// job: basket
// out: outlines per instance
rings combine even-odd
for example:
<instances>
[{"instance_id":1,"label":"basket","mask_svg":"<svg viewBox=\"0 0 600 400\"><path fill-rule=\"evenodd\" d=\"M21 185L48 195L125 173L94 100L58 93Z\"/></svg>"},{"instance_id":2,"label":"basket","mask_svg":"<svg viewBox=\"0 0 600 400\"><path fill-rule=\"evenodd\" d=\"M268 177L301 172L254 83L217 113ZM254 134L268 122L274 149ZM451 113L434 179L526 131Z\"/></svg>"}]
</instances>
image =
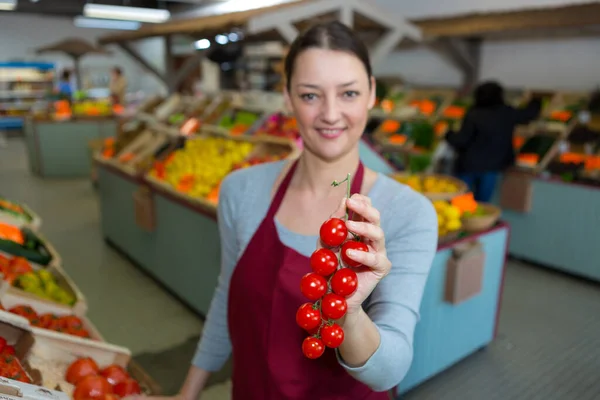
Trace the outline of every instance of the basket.
<instances>
[{"instance_id":1,"label":"basket","mask_svg":"<svg viewBox=\"0 0 600 400\"><path fill-rule=\"evenodd\" d=\"M408 174L404 172L401 172L390 175L393 179L398 180L398 178L401 178L409 176L416 176L422 181L428 177L433 177L437 179L443 179L451 182L459 188L456 192L450 193L420 192L425 196L432 201L450 201L455 197L462 194L466 193L468 190L468 186L461 180L448 175L438 174Z\"/></svg>"},{"instance_id":2,"label":"basket","mask_svg":"<svg viewBox=\"0 0 600 400\"><path fill-rule=\"evenodd\" d=\"M486 214L481 216L465 216L461 217L462 226L464 231L471 232L479 232L487 230L494 226L499 219L501 214L501 209L492 204L486 203L479 203L479 207L483 208L486 212Z\"/></svg>"}]
</instances>

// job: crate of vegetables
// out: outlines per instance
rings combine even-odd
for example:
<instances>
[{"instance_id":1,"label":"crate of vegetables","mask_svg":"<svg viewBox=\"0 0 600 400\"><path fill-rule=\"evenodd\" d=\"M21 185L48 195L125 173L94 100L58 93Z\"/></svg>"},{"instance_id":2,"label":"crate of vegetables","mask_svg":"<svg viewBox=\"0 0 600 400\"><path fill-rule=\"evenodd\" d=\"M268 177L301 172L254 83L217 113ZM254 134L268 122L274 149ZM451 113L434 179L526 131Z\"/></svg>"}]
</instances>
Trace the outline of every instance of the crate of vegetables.
<instances>
[{"instance_id":1,"label":"crate of vegetables","mask_svg":"<svg viewBox=\"0 0 600 400\"><path fill-rule=\"evenodd\" d=\"M452 104L452 102L456 96L456 91L452 89L415 89L409 93L406 106L416 110L417 116L428 119L436 118L442 111Z\"/></svg>"},{"instance_id":2,"label":"crate of vegetables","mask_svg":"<svg viewBox=\"0 0 600 400\"><path fill-rule=\"evenodd\" d=\"M42 221L40 217L30 209L27 205L14 202L0 196L0 223L16 226L20 228L28 227L35 231L36 231L41 227Z\"/></svg>"},{"instance_id":3,"label":"crate of vegetables","mask_svg":"<svg viewBox=\"0 0 600 400\"><path fill-rule=\"evenodd\" d=\"M16 226L3 223L0 223L0 252L14 256L22 257L32 262L42 266L59 265L61 261L60 257L52 245L48 241L43 238L41 234L35 232L31 229L26 227L20 228Z\"/></svg>"},{"instance_id":4,"label":"crate of vegetables","mask_svg":"<svg viewBox=\"0 0 600 400\"><path fill-rule=\"evenodd\" d=\"M123 397L133 394L139 394L143 391L138 382L133 381L126 369L131 359L130 351L125 348L100 342L86 341L76 338L63 338L54 332L43 330L32 330L23 318L6 312L0 312L0 337L4 338L9 345L13 343L16 355L33 382L48 389L61 391L71 398L79 400L94 398L104 398L104 394L116 394ZM95 395L90 391L94 386L98 391Z\"/></svg>"},{"instance_id":5,"label":"crate of vegetables","mask_svg":"<svg viewBox=\"0 0 600 400\"><path fill-rule=\"evenodd\" d=\"M414 120L404 121L397 119L389 118L382 121L373 134L374 141L381 146L385 150L403 150L410 151L415 150L420 152L425 151L432 151L436 141L434 126L430 122L423 120Z\"/></svg>"},{"instance_id":6,"label":"crate of vegetables","mask_svg":"<svg viewBox=\"0 0 600 400\"><path fill-rule=\"evenodd\" d=\"M162 160L155 162L154 168L146 175L147 181L156 189L166 191L175 196L183 199L209 213L214 214L218 200L219 186L222 180L234 170L262 163L275 161L297 156L298 150L295 143L286 138L247 136L249 135L235 136L224 134L219 130L204 127L201 135L186 140L181 148L174 151Z\"/></svg>"},{"instance_id":7,"label":"crate of vegetables","mask_svg":"<svg viewBox=\"0 0 600 400\"><path fill-rule=\"evenodd\" d=\"M67 313L82 316L87 312L87 303L84 296L63 269L57 266L42 267L23 258L0 253L0 271L2 278L0 285L0 299L3 294L8 293L48 304L61 309L63 314Z\"/></svg>"}]
</instances>

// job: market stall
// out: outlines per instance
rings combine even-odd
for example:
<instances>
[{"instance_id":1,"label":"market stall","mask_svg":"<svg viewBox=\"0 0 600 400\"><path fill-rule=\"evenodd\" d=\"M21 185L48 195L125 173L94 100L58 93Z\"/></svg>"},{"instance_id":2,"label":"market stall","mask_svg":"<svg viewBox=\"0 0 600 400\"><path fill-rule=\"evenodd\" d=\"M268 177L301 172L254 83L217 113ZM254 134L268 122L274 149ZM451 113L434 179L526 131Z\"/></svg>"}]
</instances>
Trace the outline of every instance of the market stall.
<instances>
[{"instance_id":1,"label":"market stall","mask_svg":"<svg viewBox=\"0 0 600 400\"><path fill-rule=\"evenodd\" d=\"M137 365L131 360L131 352L126 348L108 343L87 316L87 300L62 267L60 258L53 249L52 245L39 234L27 228L1 223L0 228L0 353L1 375L0 394L13 395L18 392L26 398L71 399L90 398L93 388L122 397L143 393L158 394L161 390L152 379ZM25 211L25 206L10 202Z\"/></svg>"}]
</instances>

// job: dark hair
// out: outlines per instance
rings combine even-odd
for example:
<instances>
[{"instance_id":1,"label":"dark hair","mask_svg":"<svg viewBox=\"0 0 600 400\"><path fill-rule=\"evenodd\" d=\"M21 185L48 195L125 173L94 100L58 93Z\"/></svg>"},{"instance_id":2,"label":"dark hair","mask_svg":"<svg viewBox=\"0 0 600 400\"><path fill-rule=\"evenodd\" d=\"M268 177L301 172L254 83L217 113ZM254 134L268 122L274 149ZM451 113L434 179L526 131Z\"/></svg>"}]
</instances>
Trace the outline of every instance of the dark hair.
<instances>
[{"instance_id":1,"label":"dark hair","mask_svg":"<svg viewBox=\"0 0 600 400\"><path fill-rule=\"evenodd\" d=\"M118 76L122 75L122 69L120 67L116 66L113 68L113 72L115 72Z\"/></svg>"},{"instance_id":2,"label":"dark hair","mask_svg":"<svg viewBox=\"0 0 600 400\"><path fill-rule=\"evenodd\" d=\"M71 71L66 69L64 71L63 69L61 76L61 80L66 81L70 81Z\"/></svg>"},{"instance_id":3,"label":"dark hair","mask_svg":"<svg viewBox=\"0 0 600 400\"><path fill-rule=\"evenodd\" d=\"M372 75L372 69L368 50L366 46L363 42L349 27L338 21L330 21L315 24L297 37L291 45L285 61L285 73L288 90L290 87L290 83L297 57L304 51L311 48L327 49L346 52L354 55L360 59L364 66L370 79Z\"/></svg>"},{"instance_id":4,"label":"dark hair","mask_svg":"<svg viewBox=\"0 0 600 400\"><path fill-rule=\"evenodd\" d=\"M496 82L492 81L480 84L476 89L474 95L474 106L478 108L486 108L498 106L504 104L504 91L501 85Z\"/></svg>"},{"instance_id":5,"label":"dark hair","mask_svg":"<svg viewBox=\"0 0 600 400\"><path fill-rule=\"evenodd\" d=\"M600 89L596 89L591 95L588 104L588 109L592 114L600 113Z\"/></svg>"}]
</instances>

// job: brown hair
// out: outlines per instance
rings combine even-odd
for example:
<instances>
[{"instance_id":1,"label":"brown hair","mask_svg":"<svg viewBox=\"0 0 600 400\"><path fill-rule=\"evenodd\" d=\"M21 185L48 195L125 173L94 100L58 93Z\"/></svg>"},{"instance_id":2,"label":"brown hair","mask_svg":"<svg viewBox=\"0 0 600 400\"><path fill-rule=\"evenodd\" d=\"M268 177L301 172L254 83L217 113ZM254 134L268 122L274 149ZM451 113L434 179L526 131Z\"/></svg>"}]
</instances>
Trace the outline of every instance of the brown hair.
<instances>
[{"instance_id":1,"label":"brown hair","mask_svg":"<svg viewBox=\"0 0 600 400\"><path fill-rule=\"evenodd\" d=\"M361 60L370 79L372 75L372 69L368 49L362 40L355 34L351 28L338 21L329 21L314 25L297 37L291 45L285 61L285 68L286 84L289 91L290 84L297 57L304 51L311 48L327 49L346 52L354 55Z\"/></svg>"}]
</instances>

